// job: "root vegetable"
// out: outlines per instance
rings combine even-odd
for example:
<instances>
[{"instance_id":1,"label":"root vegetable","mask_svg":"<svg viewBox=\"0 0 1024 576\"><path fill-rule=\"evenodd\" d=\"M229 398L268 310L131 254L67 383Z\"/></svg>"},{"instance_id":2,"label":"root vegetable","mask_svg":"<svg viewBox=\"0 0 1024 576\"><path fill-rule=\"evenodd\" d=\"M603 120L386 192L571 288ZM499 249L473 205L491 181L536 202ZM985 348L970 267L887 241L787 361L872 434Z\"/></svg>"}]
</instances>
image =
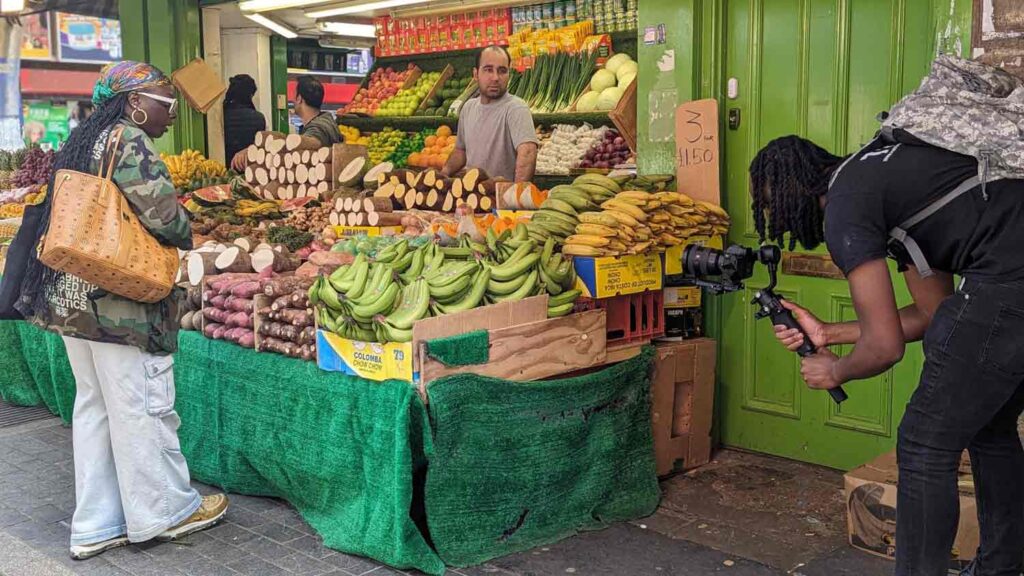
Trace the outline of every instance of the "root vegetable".
<instances>
[{"instance_id":1,"label":"root vegetable","mask_svg":"<svg viewBox=\"0 0 1024 576\"><path fill-rule=\"evenodd\" d=\"M210 321L221 324L226 323L230 313L223 309L209 306L203 309L203 317Z\"/></svg>"},{"instance_id":2,"label":"root vegetable","mask_svg":"<svg viewBox=\"0 0 1024 576\"><path fill-rule=\"evenodd\" d=\"M203 329L204 336L211 339L215 338L216 331L223 329L224 327L223 325L218 323L212 322L208 322Z\"/></svg>"},{"instance_id":3,"label":"root vegetable","mask_svg":"<svg viewBox=\"0 0 1024 576\"><path fill-rule=\"evenodd\" d=\"M217 252L208 252L202 253L194 252L189 255L186 261L186 276L188 281L191 286L197 286L201 285L203 278L216 272L215 262L218 256Z\"/></svg>"},{"instance_id":4,"label":"root vegetable","mask_svg":"<svg viewBox=\"0 0 1024 576\"><path fill-rule=\"evenodd\" d=\"M265 337L267 338L262 338L259 347L260 351L274 352L280 354L288 356L294 356L297 352L298 346L292 343L271 337Z\"/></svg>"},{"instance_id":5,"label":"root vegetable","mask_svg":"<svg viewBox=\"0 0 1024 576\"><path fill-rule=\"evenodd\" d=\"M313 284L313 279L301 277L297 275L292 277L277 278L263 282L263 292L266 296L277 297L288 295L297 290L307 290Z\"/></svg>"},{"instance_id":6,"label":"root vegetable","mask_svg":"<svg viewBox=\"0 0 1024 576\"><path fill-rule=\"evenodd\" d=\"M241 333L237 341L238 345L245 348L255 348L255 333L251 330L245 330L241 332Z\"/></svg>"},{"instance_id":7,"label":"root vegetable","mask_svg":"<svg viewBox=\"0 0 1024 576\"><path fill-rule=\"evenodd\" d=\"M214 263L215 267L222 272L253 272L251 259L248 253L238 246L233 246L218 255Z\"/></svg>"},{"instance_id":8,"label":"root vegetable","mask_svg":"<svg viewBox=\"0 0 1024 576\"><path fill-rule=\"evenodd\" d=\"M234 296L228 296L223 304L222 308L238 312L252 313L254 308L254 301L251 299L238 298Z\"/></svg>"},{"instance_id":9,"label":"root vegetable","mask_svg":"<svg viewBox=\"0 0 1024 576\"><path fill-rule=\"evenodd\" d=\"M295 270L301 265L301 261L297 258L288 254L271 250L264 250L253 254L252 259L252 265L255 270L261 272L269 268L275 273L289 272Z\"/></svg>"},{"instance_id":10,"label":"root vegetable","mask_svg":"<svg viewBox=\"0 0 1024 576\"><path fill-rule=\"evenodd\" d=\"M212 297L208 300L208 305L217 308L226 309L226 301L229 296L219 294Z\"/></svg>"},{"instance_id":11,"label":"root vegetable","mask_svg":"<svg viewBox=\"0 0 1024 576\"><path fill-rule=\"evenodd\" d=\"M290 152L295 151L304 151L317 150L322 147L320 141L315 138L302 136L297 134L290 134L286 136L285 143L285 150ZM303 161L308 163L308 154L306 160Z\"/></svg>"},{"instance_id":12,"label":"root vegetable","mask_svg":"<svg viewBox=\"0 0 1024 576\"><path fill-rule=\"evenodd\" d=\"M196 312L187 312L183 314L180 320L180 327L182 330L191 331L195 330L196 328L194 321Z\"/></svg>"},{"instance_id":13,"label":"root vegetable","mask_svg":"<svg viewBox=\"0 0 1024 576\"><path fill-rule=\"evenodd\" d=\"M238 284L231 289L231 294L234 296L245 299L252 299L260 290L260 281L249 281Z\"/></svg>"},{"instance_id":14,"label":"root vegetable","mask_svg":"<svg viewBox=\"0 0 1024 576\"><path fill-rule=\"evenodd\" d=\"M253 321L251 313L241 312L235 312L235 313L228 315L225 319L224 323L229 326L247 328L251 329L253 325Z\"/></svg>"},{"instance_id":15,"label":"root vegetable","mask_svg":"<svg viewBox=\"0 0 1024 576\"><path fill-rule=\"evenodd\" d=\"M281 320L295 326L304 327L314 325L312 314L305 310L286 309L278 312L278 315Z\"/></svg>"}]
</instances>

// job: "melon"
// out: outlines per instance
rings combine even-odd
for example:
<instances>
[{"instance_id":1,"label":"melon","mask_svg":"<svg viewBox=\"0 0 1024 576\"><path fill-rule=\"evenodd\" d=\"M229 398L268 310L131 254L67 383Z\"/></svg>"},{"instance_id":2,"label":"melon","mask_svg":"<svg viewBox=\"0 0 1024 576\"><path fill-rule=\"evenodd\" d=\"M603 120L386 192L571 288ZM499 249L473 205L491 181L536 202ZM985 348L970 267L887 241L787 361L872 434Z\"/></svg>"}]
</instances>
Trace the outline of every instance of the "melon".
<instances>
[{"instance_id":1,"label":"melon","mask_svg":"<svg viewBox=\"0 0 1024 576\"><path fill-rule=\"evenodd\" d=\"M624 78L630 76L635 77L638 70L638 66L636 62L632 61L627 61L620 66L615 72L619 86L625 86L629 84L623 81Z\"/></svg>"}]
</instances>

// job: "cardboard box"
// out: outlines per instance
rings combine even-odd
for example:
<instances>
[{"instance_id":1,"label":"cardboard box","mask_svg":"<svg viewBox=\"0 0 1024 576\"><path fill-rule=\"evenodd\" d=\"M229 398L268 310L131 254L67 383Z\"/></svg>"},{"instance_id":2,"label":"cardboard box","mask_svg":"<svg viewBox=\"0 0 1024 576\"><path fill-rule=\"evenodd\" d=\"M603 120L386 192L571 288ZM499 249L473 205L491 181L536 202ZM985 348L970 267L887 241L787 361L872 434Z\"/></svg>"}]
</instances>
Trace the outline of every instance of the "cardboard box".
<instances>
[{"instance_id":1,"label":"cardboard box","mask_svg":"<svg viewBox=\"0 0 1024 576\"><path fill-rule=\"evenodd\" d=\"M324 331L317 331L317 345L318 366L323 370L340 372L373 380L400 379L416 384L422 396L426 399L426 386L433 380L457 372L468 372L505 379L534 380L602 364L606 361L606 317L603 310L547 319L547 296L543 295L514 302L506 302L449 315L421 320L413 326L413 342L380 344L352 341ZM430 340L458 335L479 330L488 330L489 351L487 364L450 367L427 355L425 343Z\"/></svg>"},{"instance_id":2,"label":"cardboard box","mask_svg":"<svg viewBox=\"0 0 1024 576\"><path fill-rule=\"evenodd\" d=\"M701 307L702 299L702 293L700 288L695 286L685 286L683 287L665 287L663 290L664 297L663 302L663 307L667 310L671 309L690 308L697 308Z\"/></svg>"},{"instance_id":3,"label":"cardboard box","mask_svg":"<svg viewBox=\"0 0 1024 576\"><path fill-rule=\"evenodd\" d=\"M196 58L186 65L172 73L172 82L193 109L205 114L226 91L227 86L216 71L215 71L200 58Z\"/></svg>"},{"instance_id":4,"label":"cardboard box","mask_svg":"<svg viewBox=\"0 0 1024 576\"><path fill-rule=\"evenodd\" d=\"M716 342L711 339L697 339L688 341L657 344L654 371L652 377L652 423L657 475L662 476L681 470L691 469L709 462L711 453L711 430L714 406L716 354Z\"/></svg>"},{"instance_id":5,"label":"cardboard box","mask_svg":"<svg viewBox=\"0 0 1024 576\"><path fill-rule=\"evenodd\" d=\"M896 499L898 479L898 469L895 451L891 451L849 472L844 476L849 540L851 546L881 557L894 559L897 543L895 537ZM969 560L974 557L979 543L979 529L977 517L977 506L970 474L960 471L960 520L951 556L963 560Z\"/></svg>"},{"instance_id":6,"label":"cardboard box","mask_svg":"<svg viewBox=\"0 0 1024 576\"><path fill-rule=\"evenodd\" d=\"M634 294L652 290L660 290L663 285L662 261L660 254L648 254L611 257L574 257L573 262L578 278L576 287L583 292L583 296L593 298L605 298L620 295Z\"/></svg>"}]
</instances>

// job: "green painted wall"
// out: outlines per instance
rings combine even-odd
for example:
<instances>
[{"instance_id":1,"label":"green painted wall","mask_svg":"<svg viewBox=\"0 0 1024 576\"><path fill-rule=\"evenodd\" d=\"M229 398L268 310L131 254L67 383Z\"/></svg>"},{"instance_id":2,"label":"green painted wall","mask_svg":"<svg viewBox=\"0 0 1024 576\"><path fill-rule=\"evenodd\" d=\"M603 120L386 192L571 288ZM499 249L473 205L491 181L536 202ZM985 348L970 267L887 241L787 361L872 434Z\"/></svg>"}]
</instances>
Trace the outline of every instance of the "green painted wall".
<instances>
[{"instance_id":1,"label":"green painted wall","mask_svg":"<svg viewBox=\"0 0 1024 576\"><path fill-rule=\"evenodd\" d=\"M119 2L123 49L126 59L148 62L169 74L202 54L200 11L198 0L134 0ZM184 99L180 97L178 120L169 132L156 142L161 151L177 152L190 147L205 153L205 117L191 109Z\"/></svg>"},{"instance_id":2,"label":"green painted wall","mask_svg":"<svg viewBox=\"0 0 1024 576\"><path fill-rule=\"evenodd\" d=\"M287 67L287 40L281 36L273 35L270 40L271 56L271 82L273 94L273 99L272 103L273 109L271 121L274 130L286 133L291 132L288 125L289 113L286 106L283 110L277 108L277 102L280 95L287 97L287 84L288 80Z\"/></svg>"}]
</instances>

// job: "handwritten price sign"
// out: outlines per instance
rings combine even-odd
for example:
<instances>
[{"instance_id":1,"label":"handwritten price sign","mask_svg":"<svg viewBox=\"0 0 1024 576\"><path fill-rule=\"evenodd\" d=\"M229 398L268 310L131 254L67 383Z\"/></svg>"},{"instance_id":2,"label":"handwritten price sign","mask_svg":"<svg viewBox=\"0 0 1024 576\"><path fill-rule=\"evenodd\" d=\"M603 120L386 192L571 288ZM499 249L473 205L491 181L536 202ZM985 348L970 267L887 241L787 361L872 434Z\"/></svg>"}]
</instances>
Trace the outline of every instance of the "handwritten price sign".
<instances>
[{"instance_id":1,"label":"handwritten price sign","mask_svg":"<svg viewBox=\"0 0 1024 576\"><path fill-rule=\"evenodd\" d=\"M699 200L720 204L720 169L719 160L720 150L718 108L717 100L707 99L685 103L676 108L675 125L677 181L679 191Z\"/></svg>"}]
</instances>

